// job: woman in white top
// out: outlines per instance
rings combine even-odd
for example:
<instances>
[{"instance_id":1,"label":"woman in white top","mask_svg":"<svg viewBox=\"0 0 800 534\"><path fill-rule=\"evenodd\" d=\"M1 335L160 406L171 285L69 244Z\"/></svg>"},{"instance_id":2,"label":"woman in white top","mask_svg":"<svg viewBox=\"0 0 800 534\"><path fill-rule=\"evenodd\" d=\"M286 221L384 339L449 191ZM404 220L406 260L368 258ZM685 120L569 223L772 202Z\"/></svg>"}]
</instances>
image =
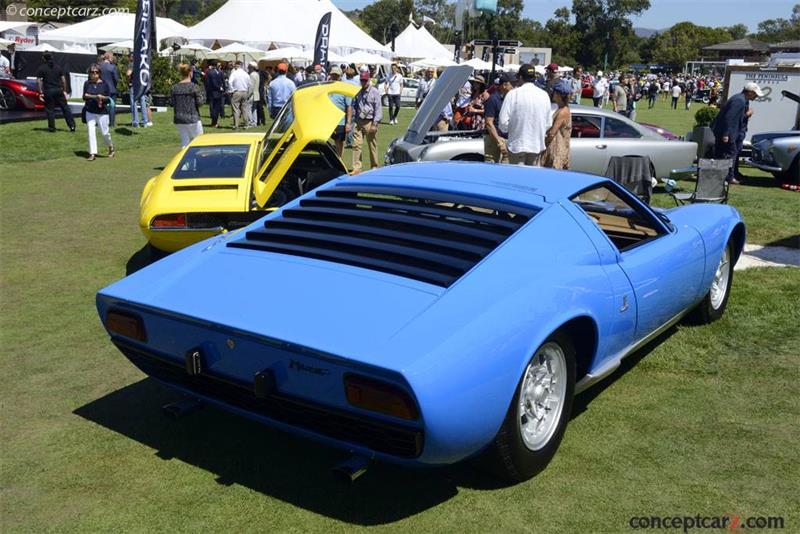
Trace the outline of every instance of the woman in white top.
<instances>
[{"instance_id":1,"label":"woman in white top","mask_svg":"<svg viewBox=\"0 0 800 534\"><path fill-rule=\"evenodd\" d=\"M397 124L397 116L399 112L402 89L404 85L404 78L400 72L399 66L393 63L391 74L387 77L386 86L386 93L388 98L389 112L389 124Z\"/></svg>"}]
</instances>

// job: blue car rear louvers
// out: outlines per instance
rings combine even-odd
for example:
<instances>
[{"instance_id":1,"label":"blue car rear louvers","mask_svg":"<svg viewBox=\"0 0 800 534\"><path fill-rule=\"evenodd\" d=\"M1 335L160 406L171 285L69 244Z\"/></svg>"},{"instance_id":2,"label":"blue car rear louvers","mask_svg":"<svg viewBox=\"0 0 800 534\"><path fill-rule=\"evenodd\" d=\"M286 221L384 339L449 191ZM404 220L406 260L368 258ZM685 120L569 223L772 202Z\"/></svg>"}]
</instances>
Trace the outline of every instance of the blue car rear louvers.
<instances>
[{"instance_id":1,"label":"blue car rear louvers","mask_svg":"<svg viewBox=\"0 0 800 534\"><path fill-rule=\"evenodd\" d=\"M301 200L299 206L282 210L280 216L266 221L263 229L248 231L244 239L229 242L228 247L253 249L324 260L393 274L445 287L449 286L464 274L538 212L537 208L455 194L391 186L342 185L318 191L313 197Z\"/></svg>"}]
</instances>

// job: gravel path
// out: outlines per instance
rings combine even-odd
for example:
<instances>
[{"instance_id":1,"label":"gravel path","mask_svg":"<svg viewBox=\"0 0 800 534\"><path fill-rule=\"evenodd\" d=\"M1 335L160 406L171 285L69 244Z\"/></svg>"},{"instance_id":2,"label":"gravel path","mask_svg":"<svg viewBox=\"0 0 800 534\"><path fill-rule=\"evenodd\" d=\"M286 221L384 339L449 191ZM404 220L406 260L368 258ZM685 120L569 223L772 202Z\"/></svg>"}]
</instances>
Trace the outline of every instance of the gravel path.
<instances>
[{"instance_id":1,"label":"gravel path","mask_svg":"<svg viewBox=\"0 0 800 534\"><path fill-rule=\"evenodd\" d=\"M746 244L744 250L735 267L735 270L741 270L758 267L800 267L800 248L792 248L777 246L766 246Z\"/></svg>"}]
</instances>

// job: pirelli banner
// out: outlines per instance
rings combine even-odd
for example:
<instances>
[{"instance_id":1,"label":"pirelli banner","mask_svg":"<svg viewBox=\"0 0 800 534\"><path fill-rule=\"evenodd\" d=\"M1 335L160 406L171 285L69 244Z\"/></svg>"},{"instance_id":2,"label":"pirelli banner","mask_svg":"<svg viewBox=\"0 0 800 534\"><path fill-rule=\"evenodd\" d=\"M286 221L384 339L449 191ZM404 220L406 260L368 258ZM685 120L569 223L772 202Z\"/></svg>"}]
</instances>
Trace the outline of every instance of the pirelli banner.
<instances>
[{"instance_id":1,"label":"pirelli banner","mask_svg":"<svg viewBox=\"0 0 800 534\"><path fill-rule=\"evenodd\" d=\"M155 0L138 0L135 22L132 74L131 74L134 99L138 99L152 88L151 67L152 51L158 44L156 33L156 25Z\"/></svg>"}]
</instances>

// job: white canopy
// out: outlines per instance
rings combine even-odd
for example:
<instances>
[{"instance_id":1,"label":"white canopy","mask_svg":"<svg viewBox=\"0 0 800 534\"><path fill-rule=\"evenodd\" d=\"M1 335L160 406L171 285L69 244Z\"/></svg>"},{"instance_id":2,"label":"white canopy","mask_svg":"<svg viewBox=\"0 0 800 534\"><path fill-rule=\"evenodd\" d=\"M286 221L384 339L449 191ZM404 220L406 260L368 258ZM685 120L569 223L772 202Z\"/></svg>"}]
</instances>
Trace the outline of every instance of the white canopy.
<instances>
[{"instance_id":1,"label":"white canopy","mask_svg":"<svg viewBox=\"0 0 800 534\"><path fill-rule=\"evenodd\" d=\"M514 72L514 73L518 72L521 65L520 64L512 63L508 63L498 69L499 70L501 70L505 72Z\"/></svg>"},{"instance_id":2,"label":"white canopy","mask_svg":"<svg viewBox=\"0 0 800 534\"><path fill-rule=\"evenodd\" d=\"M418 30L414 25L410 23L401 34L395 38L395 54L400 57L409 58L447 58L452 57L453 53L446 48L431 35L424 26L420 26ZM391 43L387 43L387 48L390 47Z\"/></svg>"},{"instance_id":3,"label":"white canopy","mask_svg":"<svg viewBox=\"0 0 800 534\"><path fill-rule=\"evenodd\" d=\"M207 57L229 61L234 60L252 61L254 60L263 54L263 50L253 47L248 46L238 42L234 42L211 52L207 54Z\"/></svg>"},{"instance_id":4,"label":"white canopy","mask_svg":"<svg viewBox=\"0 0 800 534\"><path fill-rule=\"evenodd\" d=\"M464 62L461 64L472 66L476 70L492 70L492 64L479 58L474 58Z\"/></svg>"},{"instance_id":5,"label":"white canopy","mask_svg":"<svg viewBox=\"0 0 800 534\"><path fill-rule=\"evenodd\" d=\"M132 39L116 42L99 48L103 51L121 54L129 52L135 47Z\"/></svg>"},{"instance_id":6,"label":"white canopy","mask_svg":"<svg viewBox=\"0 0 800 534\"><path fill-rule=\"evenodd\" d=\"M199 57L205 57L213 52L213 50L201 44L195 43L189 43L183 44L177 50L170 46L163 49L158 54L163 57L168 57L172 55L182 56L187 55L193 55Z\"/></svg>"},{"instance_id":7,"label":"white canopy","mask_svg":"<svg viewBox=\"0 0 800 534\"><path fill-rule=\"evenodd\" d=\"M410 63L409 66L416 69L423 68L432 68L445 67L457 65L457 63L451 59L444 57L437 58L426 58Z\"/></svg>"},{"instance_id":8,"label":"white canopy","mask_svg":"<svg viewBox=\"0 0 800 534\"><path fill-rule=\"evenodd\" d=\"M313 61L314 52L311 50L306 50L296 47L285 47L267 51L259 60L273 61L286 59L292 62L298 61L301 62L309 62ZM346 62L346 58L329 50L328 59L329 63Z\"/></svg>"},{"instance_id":9,"label":"white canopy","mask_svg":"<svg viewBox=\"0 0 800 534\"><path fill-rule=\"evenodd\" d=\"M39 37L40 41L55 41L79 43L103 43L116 42L134 37L135 15L131 13L113 13L42 33ZM186 26L168 18L156 17L156 24L157 36L159 40L175 36L186 30Z\"/></svg>"},{"instance_id":10,"label":"white canopy","mask_svg":"<svg viewBox=\"0 0 800 534\"><path fill-rule=\"evenodd\" d=\"M196 25L181 32L180 35L188 39L210 41L215 40L254 43L267 43L271 42L304 47L313 47L319 20L329 10L332 14L330 33L330 47L344 52L348 49L361 49L390 54L385 47L373 39L347 17L329 0L230 0L208 17Z\"/></svg>"},{"instance_id":11,"label":"white canopy","mask_svg":"<svg viewBox=\"0 0 800 534\"><path fill-rule=\"evenodd\" d=\"M10 29L19 29L24 28L28 26L37 24L33 22L15 21L0 21L0 32L4 32Z\"/></svg>"},{"instance_id":12,"label":"white canopy","mask_svg":"<svg viewBox=\"0 0 800 534\"><path fill-rule=\"evenodd\" d=\"M348 63L375 65L387 65L392 63L393 61L377 54L372 54L362 51L358 51L347 55L342 58L342 61Z\"/></svg>"},{"instance_id":13,"label":"white canopy","mask_svg":"<svg viewBox=\"0 0 800 534\"><path fill-rule=\"evenodd\" d=\"M96 49L94 45L89 45L85 48L79 45L74 44L72 45L66 45L66 43L61 51L65 53L79 54L92 55L97 55Z\"/></svg>"},{"instance_id":14,"label":"white canopy","mask_svg":"<svg viewBox=\"0 0 800 534\"><path fill-rule=\"evenodd\" d=\"M53 46L48 43L41 43L41 44L25 49L26 52L30 51L35 52L60 52L62 51Z\"/></svg>"}]
</instances>

